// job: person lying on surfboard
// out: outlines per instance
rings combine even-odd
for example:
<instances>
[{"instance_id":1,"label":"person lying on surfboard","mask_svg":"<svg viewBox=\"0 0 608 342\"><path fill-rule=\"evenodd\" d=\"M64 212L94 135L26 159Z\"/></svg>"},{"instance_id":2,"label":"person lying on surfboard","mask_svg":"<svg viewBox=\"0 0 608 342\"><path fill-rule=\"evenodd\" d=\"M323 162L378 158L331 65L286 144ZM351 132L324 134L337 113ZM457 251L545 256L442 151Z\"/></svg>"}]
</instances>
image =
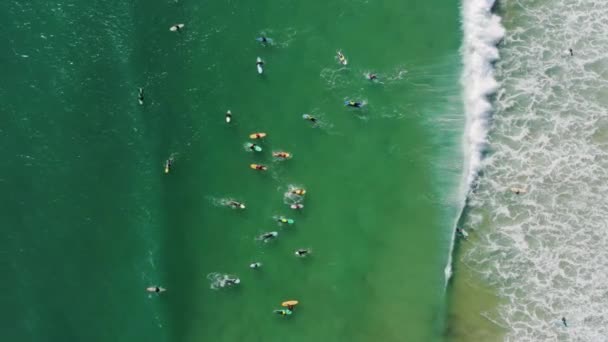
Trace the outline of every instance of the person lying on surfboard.
<instances>
[{"instance_id":1,"label":"person lying on surfboard","mask_svg":"<svg viewBox=\"0 0 608 342\"><path fill-rule=\"evenodd\" d=\"M243 209L247 208L246 207L245 204L232 200L231 199L228 203L228 205L234 208Z\"/></svg>"},{"instance_id":2,"label":"person lying on surfboard","mask_svg":"<svg viewBox=\"0 0 608 342\"><path fill-rule=\"evenodd\" d=\"M232 119L232 114L230 110L228 110L225 115L225 117L226 123L230 123Z\"/></svg>"},{"instance_id":3,"label":"person lying on surfboard","mask_svg":"<svg viewBox=\"0 0 608 342\"><path fill-rule=\"evenodd\" d=\"M345 101L345 105L349 107L361 108L364 105L362 104L364 103L355 101L349 100L351 101Z\"/></svg>"}]
</instances>

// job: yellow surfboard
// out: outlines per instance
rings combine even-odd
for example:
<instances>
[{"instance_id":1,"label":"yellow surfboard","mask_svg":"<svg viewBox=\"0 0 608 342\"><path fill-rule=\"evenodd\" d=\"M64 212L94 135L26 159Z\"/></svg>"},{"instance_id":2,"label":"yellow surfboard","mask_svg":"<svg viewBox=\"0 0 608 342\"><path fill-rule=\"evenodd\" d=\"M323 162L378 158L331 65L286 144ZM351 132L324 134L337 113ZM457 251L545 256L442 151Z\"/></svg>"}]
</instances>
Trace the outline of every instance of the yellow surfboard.
<instances>
[{"instance_id":1,"label":"yellow surfboard","mask_svg":"<svg viewBox=\"0 0 608 342\"><path fill-rule=\"evenodd\" d=\"M281 306L285 307L294 306L298 304L299 302L296 300L288 300L290 301L286 301L282 302Z\"/></svg>"},{"instance_id":2,"label":"yellow surfboard","mask_svg":"<svg viewBox=\"0 0 608 342\"><path fill-rule=\"evenodd\" d=\"M267 169L267 167L263 165L257 164L250 164L250 168L255 169L253 170L257 170L266 171ZM261 169L258 169L258 167L261 167Z\"/></svg>"},{"instance_id":3,"label":"yellow surfboard","mask_svg":"<svg viewBox=\"0 0 608 342\"><path fill-rule=\"evenodd\" d=\"M252 139L260 139L265 138L267 134L265 133L253 133L252 135L251 133L249 137Z\"/></svg>"}]
</instances>

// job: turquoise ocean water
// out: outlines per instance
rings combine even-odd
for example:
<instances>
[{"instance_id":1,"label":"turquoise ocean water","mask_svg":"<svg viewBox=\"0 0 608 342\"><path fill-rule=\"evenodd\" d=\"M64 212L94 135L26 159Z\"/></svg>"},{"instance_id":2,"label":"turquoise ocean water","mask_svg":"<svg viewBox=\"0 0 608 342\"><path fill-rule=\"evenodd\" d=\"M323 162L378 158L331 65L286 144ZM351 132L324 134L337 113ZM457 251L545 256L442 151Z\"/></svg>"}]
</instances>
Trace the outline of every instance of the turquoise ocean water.
<instances>
[{"instance_id":1,"label":"turquoise ocean water","mask_svg":"<svg viewBox=\"0 0 608 342\"><path fill-rule=\"evenodd\" d=\"M4 2L0 10L6 29L0 34L8 44L2 55L4 85L0 90L3 107L2 137L3 237L0 246L6 269L1 321L12 322L2 330L9 341L314 341L442 341L445 324L445 269L451 244L453 224L461 203L462 137L465 125L461 92L461 37L458 4L438 1L343 1L313 2L265 0L254 4L242 1L84 2ZM292 212L282 195L291 185L307 188L303 212ZM208 275L215 272L238 275L242 283L236 288L212 290ZM261 154L245 151L249 133L268 132ZM287 298L301 301L293 316L286 319L272 313ZM226 198L244 201L248 209L239 212L221 205ZM297 220L293 227L279 227L272 218L284 214ZM278 231L278 240L265 244L254 239L265 231ZM293 159L278 163L270 155L275 150L291 151ZM349 98L367 102L362 110L346 109L342 103ZM307 260L294 257L294 249L306 247L314 252ZM143 291L153 284L169 289L159 297ZM273 45L264 47L253 39L263 33L274 39ZM333 56L340 48L350 62L342 68ZM259 56L266 62L264 75L256 74L255 59ZM250 162L270 166L265 174L249 169ZM301 118L307 112L321 121L316 128ZM145 105L137 104L137 87L144 87ZM163 174L163 162L173 157L172 172ZM372 84L363 74L377 72L380 81ZM226 109L234 113L231 126L223 122ZM185 23L183 32L169 32L170 25ZM259 271L247 268L253 260L264 263Z\"/></svg>"}]
</instances>

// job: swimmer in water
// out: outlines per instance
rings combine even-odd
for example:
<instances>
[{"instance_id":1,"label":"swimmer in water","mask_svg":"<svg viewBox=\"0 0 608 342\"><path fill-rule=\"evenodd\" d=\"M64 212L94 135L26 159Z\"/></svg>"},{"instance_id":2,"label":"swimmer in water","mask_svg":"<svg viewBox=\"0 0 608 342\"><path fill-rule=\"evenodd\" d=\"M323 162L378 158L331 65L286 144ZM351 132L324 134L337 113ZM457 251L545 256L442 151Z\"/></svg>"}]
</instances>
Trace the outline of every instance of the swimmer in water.
<instances>
[{"instance_id":1,"label":"swimmer in water","mask_svg":"<svg viewBox=\"0 0 608 342\"><path fill-rule=\"evenodd\" d=\"M346 100L345 105L349 107L360 108L363 106L363 103L355 101L347 101Z\"/></svg>"},{"instance_id":2,"label":"swimmer in water","mask_svg":"<svg viewBox=\"0 0 608 342\"><path fill-rule=\"evenodd\" d=\"M251 263L249 267L253 269L256 269L261 267L262 265L262 263L260 262L253 262L255 263Z\"/></svg>"},{"instance_id":3,"label":"swimmer in water","mask_svg":"<svg viewBox=\"0 0 608 342\"><path fill-rule=\"evenodd\" d=\"M569 49L570 56L574 56L573 50L574 49L570 48Z\"/></svg>"},{"instance_id":4,"label":"swimmer in water","mask_svg":"<svg viewBox=\"0 0 608 342\"><path fill-rule=\"evenodd\" d=\"M367 77L370 81L377 80L377 76L376 74L370 73Z\"/></svg>"},{"instance_id":5,"label":"swimmer in water","mask_svg":"<svg viewBox=\"0 0 608 342\"><path fill-rule=\"evenodd\" d=\"M163 288L158 286L147 287L146 290L147 292L156 293L161 293L166 291L167 290Z\"/></svg>"},{"instance_id":6,"label":"swimmer in water","mask_svg":"<svg viewBox=\"0 0 608 342\"><path fill-rule=\"evenodd\" d=\"M294 254L299 257L305 257L312 253L313 252L309 249L297 249Z\"/></svg>"},{"instance_id":7,"label":"swimmer in water","mask_svg":"<svg viewBox=\"0 0 608 342\"><path fill-rule=\"evenodd\" d=\"M264 233L258 237L258 239L264 241L262 242L266 243L269 241L270 241L278 236L278 232L266 232L268 233Z\"/></svg>"},{"instance_id":8,"label":"swimmer in water","mask_svg":"<svg viewBox=\"0 0 608 342\"><path fill-rule=\"evenodd\" d=\"M144 93L143 88L139 88L138 91L138 101L140 105L143 105L144 103Z\"/></svg>"},{"instance_id":9,"label":"swimmer in water","mask_svg":"<svg viewBox=\"0 0 608 342\"><path fill-rule=\"evenodd\" d=\"M230 110L228 110L225 115L225 117L226 123L230 123L232 119L232 115Z\"/></svg>"},{"instance_id":10,"label":"swimmer in water","mask_svg":"<svg viewBox=\"0 0 608 342\"><path fill-rule=\"evenodd\" d=\"M227 204L233 208L238 209L244 209L246 208L245 204L232 200L231 199Z\"/></svg>"},{"instance_id":11,"label":"swimmer in water","mask_svg":"<svg viewBox=\"0 0 608 342\"><path fill-rule=\"evenodd\" d=\"M317 122L317 119L314 117L308 114L304 114L303 117L306 120L310 121L314 124L318 123Z\"/></svg>"},{"instance_id":12,"label":"swimmer in water","mask_svg":"<svg viewBox=\"0 0 608 342\"><path fill-rule=\"evenodd\" d=\"M568 327L567 322L565 317L562 317L561 319L564 326L567 327Z\"/></svg>"}]
</instances>

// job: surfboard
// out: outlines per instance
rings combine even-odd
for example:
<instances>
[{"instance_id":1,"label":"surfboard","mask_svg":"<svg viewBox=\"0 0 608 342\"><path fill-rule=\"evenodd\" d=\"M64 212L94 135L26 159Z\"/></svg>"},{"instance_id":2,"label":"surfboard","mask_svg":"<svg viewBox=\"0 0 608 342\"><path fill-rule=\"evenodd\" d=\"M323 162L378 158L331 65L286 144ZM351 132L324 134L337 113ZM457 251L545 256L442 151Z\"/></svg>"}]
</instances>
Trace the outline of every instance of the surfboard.
<instances>
[{"instance_id":1,"label":"surfboard","mask_svg":"<svg viewBox=\"0 0 608 342\"><path fill-rule=\"evenodd\" d=\"M170 31L173 32L178 31L178 29L182 29L184 26L184 24L178 24L174 25L170 27Z\"/></svg>"},{"instance_id":2,"label":"surfboard","mask_svg":"<svg viewBox=\"0 0 608 342\"><path fill-rule=\"evenodd\" d=\"M257 57L256 64L258 73L260 74L264 73L263 72L262 64L260 64L262 61L260 57Z\"/></svg>"},{"instance_id":3,"label":"surfboard","mask_svg":"<svg viewBox=\"0 0 608 342\"><path fill-rule=\"evenodd\" d=\"M289 301L285 301L281 303L281 306L286 307L290 306L294 306L298 304L299 302L296 300L287 300Z\"/></svg>"},{"instance_id":4,"label":"surfboard","mask_svg":"<svg viewBox=\"0 0 608 342\"><path fill-rule=\"evenodd\" d=\"M248 136L252 139L261 139L266 137L268 135L265 133L261 132L259 133L253 133Z\"/></svg>"},{"instance_id":5,"label":"surfboard","mask_svg":"<svg viewBox=\"0 0 608 342\"><path fill-rule=\"evenodd\" d=\"M293 209L303 209L304 205L300 204L292 204L290 207Z\"/></svg>"}]
</instances>

